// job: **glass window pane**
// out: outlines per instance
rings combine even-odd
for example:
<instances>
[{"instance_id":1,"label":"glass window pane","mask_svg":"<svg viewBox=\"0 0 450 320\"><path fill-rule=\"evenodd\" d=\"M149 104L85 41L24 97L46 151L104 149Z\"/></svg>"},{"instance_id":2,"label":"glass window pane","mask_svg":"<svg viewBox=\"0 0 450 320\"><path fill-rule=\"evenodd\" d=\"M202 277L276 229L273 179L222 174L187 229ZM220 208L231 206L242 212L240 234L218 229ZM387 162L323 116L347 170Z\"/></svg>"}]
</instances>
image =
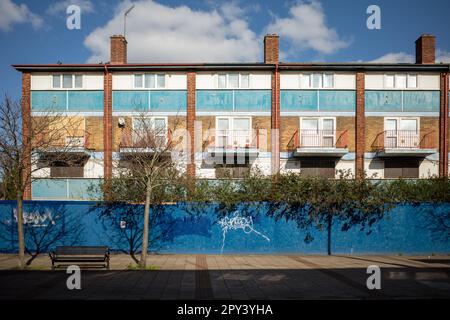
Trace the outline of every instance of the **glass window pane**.
<instances>
[{"instance_id":1,"label":"glass window pane","mask_svg":"<svg viewBox=\"0 0 450 320\"><path fill-rule=\"evenodd\" d=\"M329 131L333 131L334 129L334 120L332 119L323 119L323 130Z\"/></svg>"},{"instance_id":2,"label":"glass window pane","mask_svg":"<svg viewBox=\"0 0 450 320\"><path fill-rule=\"evenodd\" d=\"M250 128L250 119L246 118L235 118L234 121L234 130L249 130Z\"/></svg>"},{"instance_id":3,"label":"glass window pane","mask_svg":"<svg viewBox=\"0 0 450 320\"><path fill-rule=\"evenodd\" d=\"M310 75L308 74L304 74L302 75L301 76L301 88L309 88L310 86Z\"/></svg>"},{"instance_id":4,"label":"glass window pane","mask_svg":"<svg viewBox=\"0 0 450 320\"><path fill-rule=\"evenodd\" d=\"M395 82L395 87L398 88L406 88L406 82L407 80L406 75L396 75Z\"/></svg>"},{"instance_id":5,"label":"glass window pane","mask_svg":"<svg viewBox=\"0 0 450 320\"><path fill-rule=\"evenodd\" d=\"M165 134L165 130L166 126L165 123L165 119L163 118L156 118L154 122L155 124L155 131L157 135L161 135Z\"/></svg>"},{"instance_id":6,"label":"glass window pane","mask_svg":"<svg viewBox=\"0 0 450 320\"><path fill-rule=\"evenodd\" d=\"M229 128L229 120L224 118L222 118L218 120L218 130L228 130Z\"/></svg>"},{"instance_id":7,"label":"glass window pane","mask_svg":"<svg viewBox=\"0 0 450 320\"><path fill-rule=\"evenodd\" d=\"M320 74L312 74L312 87L314 88L318 88L322 87L322 75Z\"/></svg>"},{"instance_id":8,"label":"glass window pane","mask_svg":"<svg viewBox=\"0 0 450 320\"><path fill-rule=\"evenodd\" d=\"M218 88L226 88L226 76L225 74L222 74L218 75Z\"/></svg>"},{"instance_id":9,"label":"glass window pane","mask_svg":"<svg viewBox=\"0 0 450 320\"><path fill-rule=\"evenodd\" d=\"M228 81L229 79L229 87L232 88L238 88L239 86L239 75L237 74L229 74Z\"/></svg>"},{"instance_id":10,"label":"glass window pane","mask_svg":"<svg viewBox=\"0 0 450 320\"><path fill-rule=\"evenodd\" d=\"M324 74L323 79L323 87L326 88L332 88L334 85L334 76L331 74Z\"/></svg>"},{"instance_id":11,"label":"glass window pane","mask_svg":"<svg viewBox=\"0 0 450 320\"><path fill-rule=\"evenodd\" d=\"M318 119L302 119L301 128L301 130L318 130Z\"/></svg>"},{"instance_id":12,"label":"glass window pane","mask_svg":"<svg viewBox=\"0 0 450 320\"><path fill-rule=\"evenodd\" d=\"M417 120L415 119L402 119L400 122L400 130L412 131L416 131L417 129Z\"/></svg>"},{"instance_id":13,"label":"glass window pane","mask_svg":"<svg viewBox=\"0 0 450 320\"><path fill-rule=\"evenodd\" d=\"M385 87L388 88L393 88L394 86L394 75L386 75L385 78Z\"/></svg>"},{"instance_id":14,"label":"glass window pane","mask_svg":"<svg viewBox=\"0 0 450 320\"><path fill-rule=\"evenodd\" d=\"M148 88L155 88L155 75L153 74L146 74L145 77L145 87Z\"/></svg>"},{"instance_id":15,"label":"glass window pane","mask_svg":"<svg viewBox=\"0 0 450 320\"><path fill-rule=\"evenodd\" d=\"M82 86L82 82L83 78L82 75L75 75L75 88L82 88L83 84Z\"/></svg>"},{"instance_id":16,"label":"glass window pane","mask_svg":"<svg viewBox=\"0 0 450 320\"><path fill-rule=\"evenodd\" d=\"M408 78L408 88L416 88L417 86L417 75L409 75Z\"/></svg>"},{"instance_id":17,"label":"glass window pane","mask_svg":"<svg viewBox=\"0 0 450 320\"><path fill-rule=\"evenodd\" d=\"M245 74L241 75L241 88L248 88L250 87L249 82L249 76L248 74Z\"/></svg>"},{"instance_id":18,"label":"glass window pane","mask_svg":"<svg viewBox=\"0 0 450 320\"><path fill-rule=\"evenodd\" d=\"M143 75L141 74L136 74L138 75L134 75L134 87L137 88L142 88L143 84Z\"/></svg>"},{"instance_id":19,"label":"glass window pane","mask_svg":"<svg viewBox=\"0 0 450 320\"><path fill-rule=\"evenodd\" d=\"M61 76L59 75L53 75L53 88L60 88L61 86Z\"/></svg>"},{"instance_id":20,"label":"glass window pane","mask_svg":"<svg viewBox=\"0 0 450 320\"><path fill-rule=\"evenodd\" d=\"M157 87L160 88L164 88L165 86L165 75L163 74L158 74L157 77Z\"/></svg>"},{"instance_id":21,"label":"glass window pane","mask_svg":"<svg viewBox=\"0 0 450 320\"><path fill-rule=\"evenodd\" d=\"M397 120L395 119L390 119L386 120L386 124L385 122L386 128L384 128L388 131L396 131L397 129Z\"/></svg>"},{"instance_id":22,"label":"glass window pane","mask_svg":"<svg viewBox=\"0 0 450 320\"><path fill-rule=\"evenodd\" d=\"M72 82L72 75L70 74L64 74L63 77L63 88L71 88L73 87Z\"/></svg>"}]
</instances>

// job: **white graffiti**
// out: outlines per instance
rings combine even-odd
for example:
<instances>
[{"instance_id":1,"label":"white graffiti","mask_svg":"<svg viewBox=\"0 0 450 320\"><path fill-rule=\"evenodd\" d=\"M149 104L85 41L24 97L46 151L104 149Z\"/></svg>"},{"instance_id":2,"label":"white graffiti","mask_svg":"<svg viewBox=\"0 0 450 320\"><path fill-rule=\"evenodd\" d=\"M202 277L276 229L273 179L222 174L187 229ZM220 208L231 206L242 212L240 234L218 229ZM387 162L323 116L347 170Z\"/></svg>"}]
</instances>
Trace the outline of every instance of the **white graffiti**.
<instances>
[{"instance_id":1,"label":"white graffiti","mask_svg":"<svg viewBox=\"0 0 450 320\"><path fill-rule=\"evenodd\" d=\"M253 232L260 236L264 238L270 243L270 239L265 235L254 229L253 225L253 221L252 217L248 217L240 216L238 211L236 211L230 216L232 217L227 216L218 221L219 225L221 226L223 235L221 252L222 254L225 245L226 235L229 230L236 230L241 229L244 233L249 234Z\"/></svg>"},{"instance_id":2,"label":"white graffiti","mask_svg":"<svg viewBox=\"0 0 450 320\"><path fill-rule=\"evenodd\" d=\"M31 225L33 227L46 227L48 222L54 225L56 224L51 211L47 209L44 213L36 212L23 212L23 223L27 225ZM17 211L18 210L14 209L14 217L16 224L18 220Z\"/></svg>"}]
</instances>

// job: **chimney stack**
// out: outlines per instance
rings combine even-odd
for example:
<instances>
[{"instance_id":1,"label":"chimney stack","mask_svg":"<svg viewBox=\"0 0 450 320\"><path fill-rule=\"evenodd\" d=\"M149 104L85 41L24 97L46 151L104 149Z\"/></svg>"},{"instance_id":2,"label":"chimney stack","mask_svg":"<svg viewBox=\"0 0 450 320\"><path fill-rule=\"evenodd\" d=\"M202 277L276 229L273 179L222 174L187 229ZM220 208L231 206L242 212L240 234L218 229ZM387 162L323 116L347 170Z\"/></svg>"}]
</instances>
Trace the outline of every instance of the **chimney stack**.
<instances>
[{"instance_id":1,"label":"chimney stack","mask_svg":"<svg viewBox=\"0 0 450 320\"><path fill-rule=\"evenodd\" d=\"M264 38L264 63L269 64L278 64L279 62L279 36L276 34L267 34Z\"/></svg>"},{"instance_id":2,"label":"chimney stack","mask_svg":"<svg viewBox=\"0 0 450 320\"><path fill-rule=\"evenodd\" d=\"M110 37L110 63L113 64L127 64L127 42L124 36L122 35L114 35Z\"/></svg>"},{"instance_id":3,"label":"chimney stack","mask_svg":"<svg viewBox=\"0 0 450 320\"><path fill-rule=\"evenodd\" d=\"M416 64L434 64L435 62L435 47L436 41L435 36L428 34L423 34L415 41L416 47Z\"/></svg>"}]
</instances>

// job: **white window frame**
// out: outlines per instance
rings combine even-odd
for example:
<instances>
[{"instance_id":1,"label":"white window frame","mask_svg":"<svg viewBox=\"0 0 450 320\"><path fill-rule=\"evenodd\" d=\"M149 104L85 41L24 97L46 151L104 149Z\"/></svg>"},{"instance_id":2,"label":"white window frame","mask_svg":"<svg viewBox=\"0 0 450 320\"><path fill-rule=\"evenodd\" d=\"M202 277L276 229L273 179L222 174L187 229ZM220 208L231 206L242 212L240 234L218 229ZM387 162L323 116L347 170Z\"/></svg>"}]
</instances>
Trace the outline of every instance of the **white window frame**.
<instances>
[{"instance_id":1,"label":"white window frame","mask_svg":"<svg viewBox=\"0 0 450 320\"><path fill-rule=\"evenodd\" d=\"M418 74L407 74L407 88L410 89L415 89L419 88L419 78ZM415 77L416 79L416 85L414 87L410 86L410 80L408 80L412 77Z\"/></svg>"},{"instance_id":2,"label":"white window frame","mask_svg":"<svg viewBox=\"0 0 450 320\"><path fill-rule=\"evenodd\" d=\"M149 90L154 90L163 89L167 88L167 74L159 73L134 73L133 76L132 82L133 86L134 89ZM148 77L153 77L154 81L154 87L146 87L146 78ZM139 75L143 76L142 77L142 87L136 87L135 77ZM158 86L158 75L162 75L164 78L164 86Z\"/></svg>"},{"instance_id":3,"label":"white window frame","mask_svg":"<svg viewBox=\"0 0 450 320\"><path fill-rule=\"evenodd\" d=\"M218 125L219 119L227 119L229 124L229 129L227 130L232 132L235 130L234 127L234 120L237 119L248 119L249 121L249 130L248 128L249 134L250 144L251 146L253 136L252 117L250 116L216 116L215 119L215 146L217 146L217 142L219 137L219 132ZM227 136L227 144L224 148L228 147L228 139L230 139L230 136Z\"/></svg>"},{"instance_id":4,"label":"white window frame","mask_svg":"<svg viewBox=\"0 0 450 320\"><path fill-rule=\"evenodd\" d=\"M386 129L388 125L386 125L388 120L396 120L397 122L397 132L400 131L400 122L403 120L416 120L417 126L416 130L418 139L418 144L420 144L420 135L421 131L420 122L420 117L384 117L384 132L389 131ZM395 137L397 140L397 145L396 149L400 149L398 140L399 138L397 133ZM386 145L386 140L387 136L385 134L384 139L384 145ZM404 147L409 149L412 147ZM418 145L417 148L420 148L420 145Z\"/></svg>"},{"instance_id":5,"label":"white window frame","mask_svg":"<svg viewBox=\"0 0 450 320\"><path fill-rule=\"evenodd\" d=\"M325 72L313 72L309 73L301 73L299 76L299 88L310 89L334 89L336 86L335 82L336 78L336 74L335 73ZM332 77L332 86L328 87L324 87L324 81L325 75L333 76ZM321 83L318 87L314 87L313 84L313 75L320 75L321 79ZM304 78L307 77L307 86L304 86Z\"/></svg>"},{"instance_id":6,"label":"white window frame","mask_svg":"<svg viewBox=\"0 0 450 320\"><path fill-rule=\"evenodd\" d=\"M252 88L252 78L250 73L239 73L232 72L228 73L219 73L217 74L216 87L218 89L248 89ZM229 79L230 75L237 75L238 77L238 86L236 87L231 87L230 85L230 81ZM244 88L242 86L242 79L241 79L243 75L247 75L248 77L248 87ZM221 76L225 76L225 87L219 87L219 77Z\"/></svg>"},{"instance_id":7,"label":"white window frame","mask_svg":"<svg viewBox=\"0 0 450 320\"><path fill-rule=\"evenodd\" d=\"M418 89L419 87L419 75L415 73L385 73L383 77L383 88L386 89L397 90ZM406 86L401 88L398 85L397 77L401 75L407 76L406 77ZM393 76L394 80L393 87L388 87L387 84L387 77L389 76ZM416 77L416 86L412 87L411 85L410 87L410 77Z\"/></svg>"},{"instance_id":8,"label":"white window frame","mask_svg":"<svg viewBox=\"0 0 450 320\"><path fill-rule=\"evenodd\" d=\"M134 143L135 139L134 135L136 131L135 126L135 120L145 120L150 119L151 121L152 126L152 130L154 130L155 123L155 119L164 119L165 125L165 138L167 143L168 138L168 134L169 130L168 125L168 117L166 116L147 116L145 117L132 117L132 134L133 132L132 140Z\"/></svg>"},{"instance_id":9,"label":"white window frame","mask_svg":"<svg viewBox=\"0 0 450 320\"><path fill-rule=\"evenodd\" d=\"M305 118L306 120L311 119L317 119L318 121L318 129L317 129L319 132L324 130L323 127L323 121L326 120L333 120L333 135L332 133L333 140L333 144L332 142L333 147L323 147L317 146L317 148L336 148L336 117L328 117L312 116L309 116L305 117L300 117L299 122L299 129L300 127L299 134L299 140L300 142L302 138L301 136L302 126L302 122ZM326 135L327 137L331 137L331 135ZM317 134L320 135L320 133Z\"/></svg>"},{"instance_id":10,"label":"white window frame","mask_svg":"<svg viewBox=\"0 0 450 320\"><path fill-rule=\"evenodd\" d=\"M76 73L54 73L56 74L51 74L51 82L52 90L82 90L84 87L85 83L85 79L84 74ZM66 88L64 86L64 75L70 75L72 79L71 80L71 86ZM81 76L81 87L75 87L75 80L76 76ZM54 87L53 78L56 76L60 77L59 78L59 87Z\"/></svg>"}]
</instances>

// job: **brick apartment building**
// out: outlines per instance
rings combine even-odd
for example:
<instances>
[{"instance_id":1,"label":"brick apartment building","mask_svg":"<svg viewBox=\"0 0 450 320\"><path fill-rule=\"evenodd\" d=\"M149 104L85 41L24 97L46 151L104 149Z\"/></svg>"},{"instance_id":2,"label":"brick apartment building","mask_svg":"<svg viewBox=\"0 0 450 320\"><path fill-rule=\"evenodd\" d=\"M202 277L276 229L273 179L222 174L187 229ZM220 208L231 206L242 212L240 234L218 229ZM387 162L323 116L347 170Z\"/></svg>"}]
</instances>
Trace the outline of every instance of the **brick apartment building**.
<instances>
[{"instance_id":1,"label":"brick apartment building","mask_svg":"<svg viewBox=\"0 0 450 320\"><path fill-rule=\"evenodd\" d=\"M298 172L303 175L320 175L332 178L341 170L349 170L355 175L366 172L367 176L380 179L399 178L425 178L431 176L448 176L449 135L448 131L449 113L449 64L435 64L435 36L423 35L416 41L416 63L387 64L383 63L284 63L279 61L279 36L270 34L264 37L264 62L258 63L135 64L127 62L127 40L122 36L111 36L111 62L104 64L75 64L13 65L15 69L22 72L23 114L38 117L49 110L80 120L80 128L65 140L76 144L83 157L77 166L45 168L36 172L36 178L26 196L30 199L86 199L85 189L93 180L114 175L127 148L133 148L127 129L134 127L135 118L144 114L172 134L175 122L188 132L182 165L188 174L198 178L218 179L226 171L236 178L255 168L268 175L278 172ZM226 166L210 160L218 155L226 159ZM236 161L237 155L244 155L244 161Z\"/></svg>"}]
</instances>

